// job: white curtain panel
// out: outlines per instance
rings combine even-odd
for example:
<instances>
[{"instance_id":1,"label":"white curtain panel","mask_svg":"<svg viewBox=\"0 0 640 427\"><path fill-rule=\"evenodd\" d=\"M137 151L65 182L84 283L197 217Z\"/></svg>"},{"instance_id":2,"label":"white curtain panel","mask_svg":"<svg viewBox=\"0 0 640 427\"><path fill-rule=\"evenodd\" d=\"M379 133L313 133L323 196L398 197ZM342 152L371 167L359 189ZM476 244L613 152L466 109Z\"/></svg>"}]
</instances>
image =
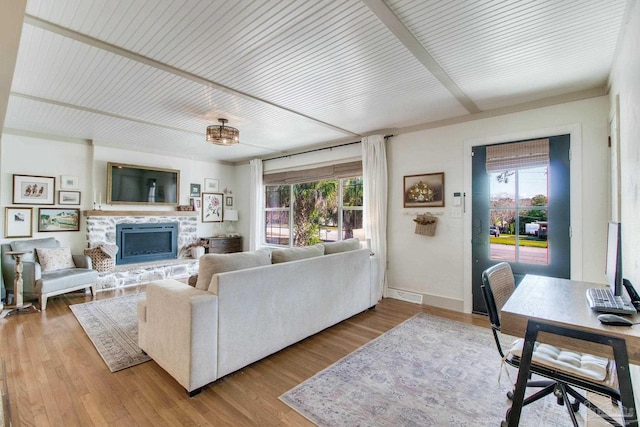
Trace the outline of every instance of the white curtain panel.
<instances>
[{"instance_id":1,"label":"white curtain panel","mask_svg":"<svg viewBox=\"0 0 640 427\"><path fill-rule=\"evenodd\" d=\"M264 241L264 226L262 214L264 205L263 170L262 160L258 159L254 159L250 161L251 177L250 200L250 250L256 250L260 248Z\"/></svg>"},{"instance_id":2,"label":"white curtain panel","mask_svg":"<svg viewBox=\"0 0 640 427\"><path fill-rule=\"evenodd\" d=\"M376 261L372 274L375 281L375 290L378 301L386 292L387 234L387 194L388 184L385 139L383 135L373 135L362 138L362 150L364 193L363 203L364 207L364 226L366 238L371 239L371 248Z\"/></svg>"}]
</instances>

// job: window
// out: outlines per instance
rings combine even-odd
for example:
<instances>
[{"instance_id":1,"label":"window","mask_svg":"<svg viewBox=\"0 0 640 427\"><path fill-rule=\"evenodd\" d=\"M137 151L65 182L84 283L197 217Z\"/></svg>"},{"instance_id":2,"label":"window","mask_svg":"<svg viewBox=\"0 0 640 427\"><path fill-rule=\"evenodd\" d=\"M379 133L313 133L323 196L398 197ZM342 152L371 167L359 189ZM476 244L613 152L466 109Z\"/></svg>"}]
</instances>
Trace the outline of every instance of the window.
<instances>
[{"instance_id":1,"label":"window","mask_svg":"<svg viewBox=\"0 0 640 427\"><path fill-rule=\"evenodd\" d=\"M487 159L486 164L490 185L490 227L489 234L491 259L496 260L536 264L549 264L549 258L547 234L548 222L548 195L549 139L542 139L513 143L496 145L487 147Z\"/></svg>"},{"instance_id":2,"label":"window","mask_svg":"<svg viewBox=\"0 0 640 427\"><path fill-rule=\"evenodd\" d=\"M361 176L337 179L325 179L302 183L265 186L265 236L267 244L290 246L307 246L322 242L335 241L353 237L364 239L363 226L363 182Z\"/></svg>"}]
</instances>

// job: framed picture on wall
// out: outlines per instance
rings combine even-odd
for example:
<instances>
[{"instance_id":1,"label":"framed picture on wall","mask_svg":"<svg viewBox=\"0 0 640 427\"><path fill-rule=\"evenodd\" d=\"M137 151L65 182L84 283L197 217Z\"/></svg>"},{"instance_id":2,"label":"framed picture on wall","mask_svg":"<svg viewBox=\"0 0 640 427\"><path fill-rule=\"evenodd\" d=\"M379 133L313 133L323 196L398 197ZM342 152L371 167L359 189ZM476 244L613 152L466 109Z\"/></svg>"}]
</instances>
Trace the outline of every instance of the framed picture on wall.
<instances>
[{"instance_id":1,"label":"framed picture on wall","mask_svg":"<svg viewBox=\"0 0 640 427\"><path fill-rule=\"evenodd\" d=\"M190 197L195 198L195 197L199 198L201 195L201 188L200 184L192 183L190 185Z\"/></svg>"},{"instance_id":2,"label":"framed picture on wall","mask_svg":"<svg viewBox=\"0 0 640 427\"><path fill-rule=\"evenodd\" d=\"M36 204L53 205L55 202L55 177L23 175L13 174L13 204Z\"/></svg>"},{"instance_id":3,"label":"framed picture on wall","mask_svg":"<svg viewBox=\"0 0 640 427\"><path fill-rule=\"evenodd\" d=\"M32 207L5 207L5 238L17 238L32 237Z\"/></svg>"},{"instance_id":4,"label":"framed picture on wall","mask_svg":"<svg viewBox=\"0 0 640 427\"><path fill-rule=\"evenodd\" d=\"M204 181L204 190L202 191L211 192L218 192L219 190L219 181L220 180L216 179L205 178Z\"/></svg>"},{"instance_id":5,"label":"framed picture on wall","mask_svg":"<svg viewBox=\"0 0 640 427\"><path fill-rule=\"evenodd\" d=\"M201 207L201 198L197 197L199 198L191 198L190 201L194 211L200 211Z\"/></svg>"},{"instance_id":6,"label":"framed picture on wall","mask_svg":"<svg viewBox=\"0 0 640 427\"><path fill-rule=\"evenodd\" d=\"M436 173L404 176L403 205L405 208L416 207L444 207L444 172Z\"/></svg>"},{"instance_id":7,"label":"framed picture on wall","mask_svg":"<svg viewBox=\"0 0 640 427\"><path fill-rule=\"evenodd\" d=\"M58 204L63 205L80 205L81 194L80 191L67 191L59 190L58 193Z\"/></svg>"},{"instance_id":8,"label":"framed picture on wall","mask_svg":"<svg viewBox=\"0 0 640 427\"><path fill-rule=\"evenodd\" d=\"M223 193L202 193L202 222L222 222L223 218Z\"/></svg>"},{"instance_id":9,"label":"framed picture on wall","mask_svg":"<svg viewBox=\"0 0 640 427\"><path fill-rule=\"evenodd\" d=\"M78 177L76 176L62 175L60 178L60 188L63 189L77 189L78 187Z\"/></svg>"},{"instance_id":10,"label":"framed picture on wall","mask_svg":"<svg viewBox=\"0 0 640 427\"><path fill-rule=\"evenodd\" d=\"M79 231L80 217L80 210L71 208L39 208L38 217L38 231L43 232Z\"/></svg>"}]
</instances>

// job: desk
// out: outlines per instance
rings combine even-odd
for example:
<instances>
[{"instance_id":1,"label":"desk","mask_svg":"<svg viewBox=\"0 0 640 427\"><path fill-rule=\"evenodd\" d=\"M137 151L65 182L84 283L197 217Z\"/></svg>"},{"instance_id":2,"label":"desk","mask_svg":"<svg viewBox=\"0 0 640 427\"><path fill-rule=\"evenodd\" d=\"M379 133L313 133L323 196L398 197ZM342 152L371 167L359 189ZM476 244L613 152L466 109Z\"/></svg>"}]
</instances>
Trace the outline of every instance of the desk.
<instances>
[{"instance_id":1,"label":"desk","mask_svg":"<svg viewBox=\"0 0 640 427\"><path fill-rule=\"evenodd\" d=\"M501 333L524 338L529 319L576 330L617 337L625 340L629 362L640 365L640 329L635 327L610 326L601 324L597 319L597 314L590 309L586 297L586 289L593 287L605 287L604 285L572 280L530 275L527 274L501 310ZM537 340L561 347L611 358L613 354L609 347L580 340L574 340L541 332ZM640 322L640 315L636 314L631 319L636 322ZM517 404L514 399L514 409Z\"/></svg>"}]
</instances>

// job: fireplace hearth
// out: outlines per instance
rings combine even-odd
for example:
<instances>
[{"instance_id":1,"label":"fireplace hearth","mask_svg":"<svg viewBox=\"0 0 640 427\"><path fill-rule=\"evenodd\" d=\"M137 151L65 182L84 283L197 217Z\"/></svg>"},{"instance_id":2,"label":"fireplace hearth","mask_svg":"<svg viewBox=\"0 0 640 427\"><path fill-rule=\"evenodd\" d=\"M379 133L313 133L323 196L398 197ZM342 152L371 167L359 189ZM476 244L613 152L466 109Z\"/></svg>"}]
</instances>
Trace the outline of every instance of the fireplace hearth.
<instances>
[{"instance_id":1,"label":"fireplace hearth","mask_svg":"<svg viewBox=\"0 0 640 427\"><path fill-rule=\"evenodd\" d=\"M119 265L163 260L176 259L178 254L178 223L173 222L169 223L121 223L116 225L116 243L119 249L116 259L116 264Z\"/></svg>"}]
</instances>

